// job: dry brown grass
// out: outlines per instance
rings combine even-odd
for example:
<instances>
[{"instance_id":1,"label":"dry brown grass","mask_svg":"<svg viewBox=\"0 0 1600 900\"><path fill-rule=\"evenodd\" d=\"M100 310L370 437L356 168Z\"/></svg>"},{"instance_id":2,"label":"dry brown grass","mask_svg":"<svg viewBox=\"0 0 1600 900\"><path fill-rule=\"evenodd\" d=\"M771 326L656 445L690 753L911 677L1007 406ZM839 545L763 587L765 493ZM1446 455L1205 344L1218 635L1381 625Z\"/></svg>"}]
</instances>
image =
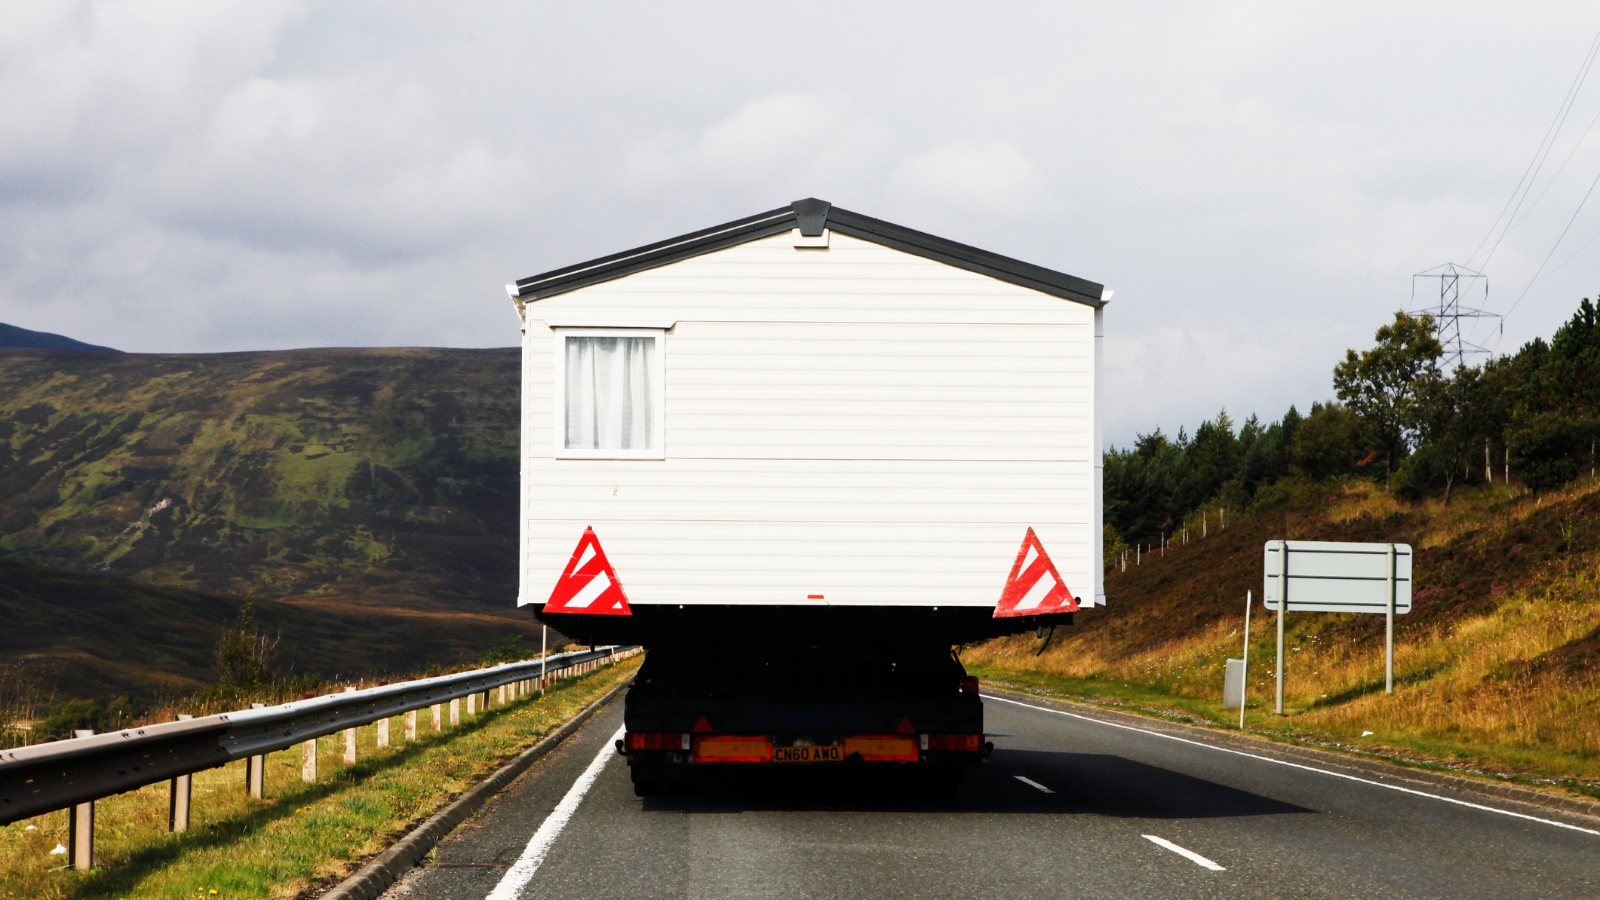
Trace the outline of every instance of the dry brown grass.
<instances>
[{"instance_id":1,"label":"dry brown grass","mask_svg":"<svg viewBox=\"0 0 1600 900\"><path fill-rule=\"evenodd\" d=\"M1261 537L1296 530L1294 537L1369 540L1391 528L1426 553L1419 553L1419 585L1435 584L1397 634L1395 694L1383 694L1382 617L1291 614L1286 644L1286 720L1264 715L1272 700L1273 621L1257 602L1250 651L1252 726L1499 772L1600 781L1600 534L1589 527L1585 509L1600 500L1600 485L1589 480L1537 498L1496 486L1461 492L1448 507L1436 501L1406 505L1367 483L1351 484L1317 500L1326 527L1309 520L1303 508L1234 542L1188 547L1113 593L1114 610L1081 613L1080 625L1038 656L1039 641L1017 636L966 650L962 659L985 674L1090 697L1160 705L1165 701L1220 723L1237 720L1219 709L1223 663L1241 653L1244 583L1216 586L1211 580L1240 581L1241 556L1259 552ZM1214 593L1236 594L1237 601L1215 600L1202 614L1188 609Z\"/></svg>"}]
</instances>

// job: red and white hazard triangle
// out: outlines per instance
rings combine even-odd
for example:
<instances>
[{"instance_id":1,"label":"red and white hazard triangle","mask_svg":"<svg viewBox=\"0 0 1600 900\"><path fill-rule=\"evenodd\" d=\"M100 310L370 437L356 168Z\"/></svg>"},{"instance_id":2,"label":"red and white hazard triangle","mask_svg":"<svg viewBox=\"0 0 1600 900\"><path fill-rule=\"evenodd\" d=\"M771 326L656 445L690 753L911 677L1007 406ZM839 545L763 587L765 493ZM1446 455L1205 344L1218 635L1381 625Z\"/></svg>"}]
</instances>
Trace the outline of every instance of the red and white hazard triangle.
<instances>
[{"instance_id":1,"label":"red and white hazard triangle","mask_svg":"<svg viewBox=\"0 0 1600 900\"><path fill-rule=\"evenodd\" d=\"M1026 616L1077 611L1079 607L1030 526L993 615L997 617Z\"/></svg>"},{"instance_id":2,"label":"red and white hazard triangle","mask_svg":"<svg viewBox=\"0 0 1600 900\"><path fill-rule=\"evenodd\" d=\"M546 613L560 613L631 616L631 610L619 581L601 547L592 527L585 532L543 609Z\"/></svg>"}]
</instances>

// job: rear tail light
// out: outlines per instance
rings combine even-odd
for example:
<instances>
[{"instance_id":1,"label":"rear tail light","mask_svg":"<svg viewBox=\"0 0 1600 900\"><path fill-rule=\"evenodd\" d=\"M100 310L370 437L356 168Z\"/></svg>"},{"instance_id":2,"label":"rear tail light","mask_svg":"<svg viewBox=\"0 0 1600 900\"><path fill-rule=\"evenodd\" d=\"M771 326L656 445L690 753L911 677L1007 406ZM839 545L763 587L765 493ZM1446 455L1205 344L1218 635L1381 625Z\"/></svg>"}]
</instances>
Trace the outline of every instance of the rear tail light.
<instances>
[{"instance_id":1,"label":"rear tail light","mask_svg":"<svg viewBox=\"0 0 1600 900\"><path fill-rule=\"evenodd\" d=\"M931 734L926 736L927 740L926 748L930 750L943 751L978 752L982 750L982 734Z\"/></svg>"},{"instance_id":2,"label":"rear tail light","mask_svg":"<svg viewBox=\"0 0 1600 900\"><path fill-rule=\"evenodd\" d=\"M629 733L627 737L627 746L629 750L690 750L690 735L683 733Z\"/></svg>"},{"instance_id":3,"label":"rear tail light","mask_svg":"<svg viewBox=\"0 0 1600 900\"><path fill-rule=\"evenodd\" d=\"M978 695L979 689L979 679L974 676L965 676L961 682L961 693Z\"/></svg>"}]
</instances>

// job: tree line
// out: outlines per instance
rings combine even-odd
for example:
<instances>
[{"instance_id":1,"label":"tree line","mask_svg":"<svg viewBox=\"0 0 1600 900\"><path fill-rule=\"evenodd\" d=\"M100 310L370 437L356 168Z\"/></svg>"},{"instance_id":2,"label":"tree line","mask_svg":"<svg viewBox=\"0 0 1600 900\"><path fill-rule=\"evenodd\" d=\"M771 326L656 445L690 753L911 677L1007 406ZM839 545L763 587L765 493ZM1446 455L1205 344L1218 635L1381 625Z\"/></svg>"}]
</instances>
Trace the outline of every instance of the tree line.
<instances>
[{"instance_id":1,"label":"tree line","mask_svg":"<svg viewBox=\"0 0 1600 900\"><path fill-rule=\"evenodd\" d=\"M1158 429L1138 436L1131 447L1108 449L1103 458L1107 559L1133 543L1153 546L1208 510L1242 509L1257 501L1262 489L1289 481L1322 482L1356 478L1371 478L1408 501L1440 496L1446 504L1459 484L1508 479L1539 492L1594 473L1600 429L1600 313L1587 297L1548 342L1537 337L1514 354L1446 371L1433 319L1401 312L1376 331L1374 347L1363 351L1349 350L1333 370L1334 400L1314 403L1305 415L1292 406L1280 419L1264 425L1254 414L1237 427L1225 410L1187 434L1181 427L1174 438Z\"/></svg>"}]
</instances>

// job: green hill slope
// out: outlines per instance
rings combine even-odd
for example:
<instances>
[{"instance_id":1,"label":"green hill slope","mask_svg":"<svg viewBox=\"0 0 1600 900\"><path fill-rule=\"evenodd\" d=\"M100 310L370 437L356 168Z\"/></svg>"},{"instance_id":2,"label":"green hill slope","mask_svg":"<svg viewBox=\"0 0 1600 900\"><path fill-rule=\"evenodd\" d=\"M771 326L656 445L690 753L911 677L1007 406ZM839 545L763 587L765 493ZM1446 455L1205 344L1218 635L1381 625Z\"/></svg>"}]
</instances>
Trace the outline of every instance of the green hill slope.
<instances>
[{"instance_id":1,"label":"green hill slope","mask_svg":"<svg viewBox=\"0 0 1600 900\"><path fill-rule=\"evenodd\" d=\"M0 351L0 556L64 569L225 594L296 600L318 599L373 606L508 612L514 601L518 423L517 350L334 349L208 355L72 354L22 350Z\"/></svg>"},{"instance_id":2,"label":"green hill slope","mask_svg":"<svg viewBox=\"0 0 1600 900\"><path fill-rule=\"evenodd\" d=\"M122 352L112 348L85 343L62 335L45 332L34 331L0 322L0 348L25 348L117 353Z\"/></svg>"},{"instance_id":3,"label":"green hill slope","mask_svg":"<svg viewBox=\"0 0 1600 900\"><path fill-rule=\"evenodd\" d=\"M1321 485L1287 483L1264 489L1252 514L1230 517L1229 527L1183 544L1106 574L1107 608L1080 613L1076 627L1058 634L1041 655L1038 639L1012 638L966 650L963 659L989 677L1073 695L1125 703L1221 723L1238 722L1220 709L1224 659L1241 655L1245 591L1257 592L1251 639L1251 728L1289 736L1530 778L1578 779L1574 786L1600 796L1600 526L1595 525L1600 483L1589 478L1538 497L1498 485L1461 490L1449 507L1437 501L1402 504L1368 481ZM1274 621L1260 606L1263 543L1279 539L1408 542L1417 550L1414 612L1397 620L1395 695L1383 694L1383 616L1291 613L1285 679L1288 719L1271 716Z\"/></svg>"},{"instance_id":4,"label":"green hill slope","mask_svg":"<svg viewBox=\"0 0 1600 900\"><path fill-rule=\"evenodd\" d=\"M214 649L221 632L237 619L240 600L181 588L168 588L66 573L0 559L0 659L12 660L63 698L121 695L176 696L215 680ZM416 672L433 663L461 663L517 633L525 636L522 646L538 648L539 628L529 617L521 621L470 611L387 610L325 602L257 600L253 616L262 633L278 639L278 666L286 675L319 674L331 677Z\"/></svg>"}]
</instances>

